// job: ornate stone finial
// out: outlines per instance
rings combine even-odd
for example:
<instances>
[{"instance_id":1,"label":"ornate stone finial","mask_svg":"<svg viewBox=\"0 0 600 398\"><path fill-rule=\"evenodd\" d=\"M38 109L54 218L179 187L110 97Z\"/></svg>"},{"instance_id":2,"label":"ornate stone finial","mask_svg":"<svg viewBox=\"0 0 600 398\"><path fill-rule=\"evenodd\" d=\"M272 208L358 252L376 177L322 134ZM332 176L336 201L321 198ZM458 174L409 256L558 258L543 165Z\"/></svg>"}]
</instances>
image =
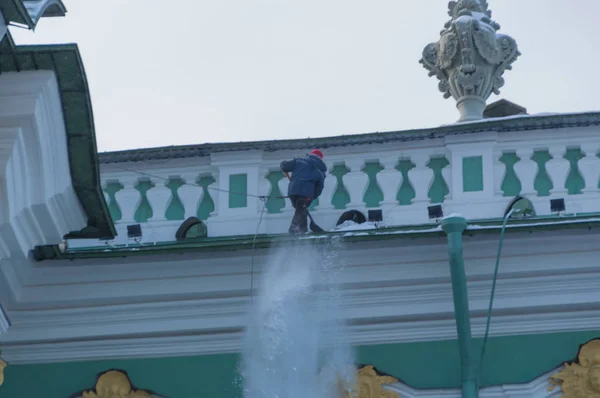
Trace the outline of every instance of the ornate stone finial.
<instances>
[{"instance_id":1,"label":"ornate stone finial","mask_svg":"<svg viewBox=\"0 0 600 398\"><path fill-rule=\"evenodd\" d=\"M459 121L469 121L482 119L486 101L492 93L499 94L499 89L504 85L503 72L512 69L511 65L520 54L515 40L509 36L496 33L501 27L493 20L486 0L459 0L449 2L449 13L451 20L446 23L438 42L428 44L424 49L420 62L429 72L429 76L436 76L439 80L439 88L446 98L452 97L456 100L460 115Z\"/></svg>"},{"instance_id":2,"label":"ornate stone finial","mask_svg":"<svg viewBox=\"0 0 600 398\"><path fill-rule=\"evenodd\" d=\"M83 392L82 397L83 398L151 398L150 394L141 390L133 390L131 383L127 375L121 371L111 370L102 374L98 379L95 387L95 391L91 391Z\"/></svg>"},{"instance_id":3,"label":"ornate stone finial","mask_svg":"<svg viewBox=\"0 0 600 398\"><path fill-rule=\"evenodd\" d=\"M7 365L7 363L1 359L0 360L0 386L2 385L4 380L4 376L3 372Z\"/></svg>"},{"instance_id":4,"label":"ornate stone finial","mask_svg":"<svg viewBox=\"0 0 600 398\"><path fill-rule=\"evenodd\" d=\"M581 347L576 361L572 363L565 363L564 369L549 378L551 385L548 390L552 391L558 384L563 392L563 398L600 398L600 340L592 340Z\"/></svg>"},{"instance_id":5,"label":"ornate stone finial","mask_svg":"<svg viewBox=\"0 0 600 398\"><path fill-rule=\"evenodd\" d=\"M341 398L399 398L399 394L395 392L384 390L382 386L386 384L390 384L399 382L396 378L389 376L382 376L378 374L372 365L366 365L357 372L356 385L348 391L350 389L344 387L343 383L340 383L338 391L340 391L339 396Z\"/></svg>"}]
</instances>

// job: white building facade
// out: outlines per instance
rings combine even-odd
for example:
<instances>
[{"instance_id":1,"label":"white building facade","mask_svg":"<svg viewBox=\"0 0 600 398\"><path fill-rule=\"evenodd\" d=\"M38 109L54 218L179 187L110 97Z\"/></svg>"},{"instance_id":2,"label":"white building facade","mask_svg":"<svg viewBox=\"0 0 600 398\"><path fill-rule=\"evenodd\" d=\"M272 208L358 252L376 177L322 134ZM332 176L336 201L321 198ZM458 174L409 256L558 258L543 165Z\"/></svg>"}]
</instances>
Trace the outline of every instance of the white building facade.
<instances>
[{"instance_id":1,"label":"white building facade","mask_svg":"<svg viewBox=\"0 0 600 398\"><path fill-rule=\"evenodd\" d=\"M335 254L345 265L341 280L344 314L356 352L362 397L589 397L600 394L596 373L600 362L599 230L600 226L600 112L532 115L508 100L481 107L503 81L499 80L518 55L515 41L498 33L485 2L461 0L450 4L451 19L438 43L426 47L422 62L440 81L441 91L457 100L461 122L435 128L311 139L144 149L96 154L93 120L84 70L76 46L16 46L7 33L0 44L0 209L0 397L113 397L105 391L118 388L125 397L242 397L237 371L248 306L272 250L300 241L321 248L333 239L341 243ZM278 168L281 160L303 155L315 147L323 150L328 170L324 192L310 210L316 222L329 232L296 237L286 234L293 212L286 197L287 181ZM64 13L62 2L0 1L4 21L21 22L23 8L36 24L39 15ZM497 281L486 360L476 363L487 321L492 281ZM507 223L499 271L496 278L494 267L503 223ZM472 44L453 41L460 32L473 35ZM527 208L510 216L519 202ZM464 221L466 230L450 230ZM339 223L350 216L356 223Z\"/></svg>"}]
</instances>

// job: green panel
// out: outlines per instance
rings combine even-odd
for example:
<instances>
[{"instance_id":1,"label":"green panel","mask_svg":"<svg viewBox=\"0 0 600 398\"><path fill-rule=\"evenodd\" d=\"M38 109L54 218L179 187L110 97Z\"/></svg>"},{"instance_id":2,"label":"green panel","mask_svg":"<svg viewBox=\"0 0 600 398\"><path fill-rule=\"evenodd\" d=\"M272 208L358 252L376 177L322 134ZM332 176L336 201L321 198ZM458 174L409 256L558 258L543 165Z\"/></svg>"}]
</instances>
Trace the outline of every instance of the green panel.
<instances>
[{"instance_id":1,"label":"green panel","mask_svg":"<svg viewBox=\"0 0 600 398\"><path fill-rule=\"evenodd\" d=\"M108 206L111 217L114 221L118 221L122 218L122 214L117 202L115 198L115 193L120 190L124 188L124 186L118 182L113 182L107 184L104 190L109 196L109 202Z\"/></svg>"},{"instance_id":2,"label":"green panel","mask_svg":"<svg viewBox=\"0 0 600 398\"><path fill-rule=\"evenodd\" d=\"M202 200L198 208L197 217L201 220L207 220L210 214L215 210L215 206L209 190L208 186L215 182L215 179L211 176L200 177L197 181L197 184L202 187L204 192Z\"/></svg>"},{"instance_id":3,"label":"green panel","mask_svg":"<svg viewBox=\"0 0 600 398\"><path fill-rule=\"evenodd\" d=\"M578 161L584 157L582 151L578 148L571 148L566 150L565 158L569 161L570 165L570 171L566 181L566 186L569 195L581 194L583 189L585 186L585 182L582 176L578 167Z\"/></svg>"},{"instance_id":4,"label":"green panel","mask_svg":"<svg viewBox=\"0 0 600 398\"><path fill-rule=\"evenodd\" d=\"M19 365L9 366L5 371L5 383L0 389L0 397L23 397L66 398L75 393L93 388L98 374L113 368L126 371L135 387L139 389L149 390L169 398L213 397L224 398L242 398L241 384L236 374L238 363L238 355L221 355L137 360L113 360L33 365Z\"/></svg>"},{"instance_id":5,"label":"green panel","mask_svg":"<svg viewBox=\"0 0 600 398\"><path fill-rule=\"evenodd\" d=\"M535 151L532 158L538 165L538 173L535 179L534 184L534 188L537 192L539 196L550 196L550 190L554 187L545 167L546 163L552 158L548 151L544 150L545 151Z\"/></svg>"},{"instance_id":6,"label":"green panel","mask_svg":"<svg viewBox=\"0 0 600 398\"><path fill-rule=\"evenodd\" d=\"M135 213L134 217L135 221L139 223L143 223L147 222L149 218L153 217L153 211L151 207L147 198L147 191L155 186L151 181L140 181L135 188L140 192L141 196L141 200L139 205Z\"/></svg>"},{"instance_id":7,"label":"green panel","mask_svg":"<svg viewBox=\"0 0 600 398\"><path fill-rule=\"evenodd\" d=\"M208 397L231 398L242 398L242 382L238 374L239 356L232 354L219 355L121 360L110 360L30 365L10 365L6 368L4 385L0 389L0 397L29 397L66 398L77 392L93 388L97 374L110 369L125 370L137 388L151 391L170 398ZM527 383L575 358L580 345L600 335L600 331L494 337L489 339L481 380L483 386ZM460 388L460 366L456 339L442 341L364 346L357 348L357 363L374 365L379 371L396 377L414 388L425 389ZM481 339L474 339L477 354L480 349Z\"/></svg>"},{"instance_id":8,"label":"green panel","mask_svg":"<svg viewBox=\"0 0 600 398\"><path fill-rule=\"evenodd\" d=\"M229 208L243 208L247 207L247 174L234 174L229 176Z\"/></svg>"},{"instance_id":9,"label":"green panel","mask_svg":"<svg viewBox=\"0 0 600 398\"><path fill-rule=\"evenodd\" d=\"M575 358L580 345L594 338L600 337L600 331L595 331L497 337L490 337L488 341L481 380L483 386L529 383L544 373L548 372ZM378 370L396 377L412 387L421 389L460 388L460 365L457 340L369 346L360 347L357 351L358 355L357 362L364 364L374 364ZM482 339L473 339L477 359L479 357Z\"/></svg>"},{"instance_id":10,"label":"green panel","mask_svg":"<svg viewBox=\"0 0 600 398\"><path fill-rule=\"evenodd\" d=\"M400 205L410 205L416 194L414 188L410 182L408 172L415 167L415 164L410 161L411 160L403 159L399 161L399 162L396 168L402 175L403 181L397 195L397 200Z\"/></svg>"},{"instance_id":11,"label":"green panel","mask_svg":"<svg viewBox=\"0 0 600 398\"><path fill-rule=\"evenodd\" d=\"M166 210L165 218L168 220L183 220L185 215L185 210L183 205L178 194L178 188L184 185L184 181L179 178L169 180L165 186L171 190L172 196L171 200Z\"/></svg>"},{"instance_id":12,"label":"green panel","mask_svg":"<svg viewBox=\"0 0 600 398\"><path fill-rule=\"evenodd\" d=\"M505 174L504 179L501 185L501 189L503 192L503 196L509 197L513 197L519 195L521 191L522 187L514 169L514 165L520 160L516 153L512 152L513 153L504 153L500 159L500 162L504 163L506 170Z\"/></svg>"},{"instance_id":13,"label":"green panel","mask_svg":"<svg viewBox=\"0 0 600 398\"><path fill-rule=\"evenodd\" d=\"M434 173L434 177L433 182L428 192L428 196L433 204L443 203L445 197L449 192L448 188L442 174L442 169L448 166L449 163L445 157L434 157L429 160L428 167L432 169Z\"/></svg>"},{"instance_id":14,"label":"green panel","mask_svg":"<svg viewBox=\"0 0 600 398\"><path fill-rule=\"evenodd\" d=\"M336 177L337 183L336 189L332 198L332 203L335 209L345 209L347 204L350 203L350 196L343 183L342 177L350 171L345 165L337 165L332 169L331 174Z\"/></svg>"},{"instance_id":15,"label":"green panel","mask_svg":"<svg viewBox=\"0 0 600 398\"><path fill-rule=\"evenodd\" d=\"M384 200L384 196L377 182L376 176L383 168L379 162L367 162L363 168L363 172L367 174L369 178L369 183L363 197L363 200L367 208L372 208L379 207L379 203Z\"/></svg>"},{"instance_id":16,"label":"green panel","mask_svg":"<svg viewBox=\"0 0 600 398\"><path fill-rule=\"evenodd\" d=\"M284 178L284 174L280 171L274 171L267 174L266 178L270 183L269 197L265 205L268 213L281 213L281 209L285 208L285 199L281 198L278 198L278 196L283 196L279 188L278 182L283 178Z\"/></svg>"},{"instance_id":17,"label":"green panel","mask_svg":"<svg viewBox=\"0 0 600 398\"><path fill-rule=\"evenodd\" d=\"M483 191L484 187L483 179L483 160L482 156L477 156L473 157L466 157L462 158L462 170L463 188L463 192L479 192Z\"/></svg>"}]
</instances>

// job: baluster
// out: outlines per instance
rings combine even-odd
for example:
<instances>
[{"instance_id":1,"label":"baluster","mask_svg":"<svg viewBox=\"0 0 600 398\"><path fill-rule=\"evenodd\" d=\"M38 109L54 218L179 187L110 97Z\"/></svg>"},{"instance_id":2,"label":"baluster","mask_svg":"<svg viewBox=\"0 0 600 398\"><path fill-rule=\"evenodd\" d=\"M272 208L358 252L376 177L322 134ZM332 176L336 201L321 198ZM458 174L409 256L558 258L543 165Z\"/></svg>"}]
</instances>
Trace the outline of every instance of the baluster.
<instances>
[{"instance_id":1,"label":"baluster","mask_svg":"<svg viewBox=\"0 0 600 398\"><path fill-rule=\"evenodd\" d=\"M317 209L322 210L330 210L335 207L331 204L337 183L337 178L330 173L332 168L333 168L333 164L329 163L327 166L327 171L323 190L319 199L319 204Z\"/></svg>"},{"instance_id":2,"label":"baluster","mask_svg":"<svg viewBox=\"0 0 600 398\"><path fill-rule=\"evenodd\" d=\"M597 156L599 148L599 143L587 143L581 145L581 150L585 153L585 157L579 160L578 166L585 182L585 188L582 190L584 193L599 192L598 185L600 178L600 158Z\"/></svg>"},{"instance_id":3,"label":"baluster","mask_svg":"<svg viewBox=\"0 0 600 398\"><path fill-rule=\"evenodd\" d=\"M520 148L516 150L516 154L519 159L514 166L514 170L518 177L521 184L521 190L520 195L538 195L534 188L535 178L538 172L538 163L532 160L533 152L533 148Z\"/></svg>"},{"instance_id":4,"label":"baluster","mask_svg":"<svg viewBox=\"0 0 600 398\"><path fill-rule=\"evenodd\" d=\"M449 164L441 170L442 176L448 188L448 192L445 196L444 199L446 200L452 198L453 187L452 170L452 156L450 155L445 156L445 157L448 161Z\"/></svg>"},{"instance_id":5,"label":"baluster","mask_svg":"<svg viewBox=\"0 0 600 398\"><path fill-rule=\"evenodd\" d=\"M503 196L504 194L502 189L502 185L505 177L507 169L505 164L500 160L504 154L502 150L496 149L493 154L494 160L494 196Z\"/></svg>"},{"instance_id":6,"label":"baluster","mask_svg":"<svg viewBox=\"0 0 600 398\"><path fill-rule=\"evenodd\" d=\"M150 205L152 209L153 215L148 221L159 221L166 220L166 210L172 199L172 191L166 186L169 182L169 180L162 180L162 179L155 182L155 186L147 191L146 196Z\"/></svg>"},{"instance_id":7,"label":"baluster","mask_svg":"<svg viewBox=\"0 0 600 398\"><path fill-rule=\"evenodd\" d=\"M381 203L381 205L394 205L398 203L397 198L398 191L402 183L403 178L401 173L396 168L399 160L397 156L385 157L380 158L380 165L384 167L376 176L377 182L384 195L384 199Z\"/></svg>"},{"instance_id":8,"label":"baluster","mask_svg":"<svg viewBox=\"0 0 600 398\"><path fill-rule=\"evenodd\" d=\"M570 162L566 159L564 157L566 150L566 146L559 145L549 147L549 152L552 157L546 164L546 169L553 184L553 188L550 190L550 194L555 195L565 195L569 192L566 187L566 181L568 177L570 166Z\"/></svg>"},{"instance_id":9,"label":"baluster","mask_svg":"<svg viewBox=\"0 0 600 398\"><path fill-rule=\"evenodd\" d=\"M196 217L199 205L204 195L204 189L196 184L196 180L197 174L193 174L191 175L181 176L181 177L185 183L177 189L177 193L184 208L184 219L188 219L190 217Z\"/></svg>"},{"instance_id":10,"label":"baluster","mask_svg":"<svg viewBox=\"0 0 600 398\"><path fill-rule=\"evenodd\" d=\"M415 191L415 198L413 199L413 203L425 202L429 202L428 192L433 182L434 174L433 170L427 166L430 156L423 153L416 153L411 156L411 161L415 164L414 168L408 171L409 180Z\"/></svg>"},{"instance_id":11,"label":"baluster","mask_svg":"<svg viewBox=\"0 0 600 398\"><path fill-rule=\"evenodd\" d=\"M364 161L359 159L352 159L346 162L346 166L350 171L341 178L350 196L350 203L347 204L346 208L355 208L364 206L363 197L364 194L368 185L369 179L367 174L362 171L364 165Z\"/></svg>"},{"instance_id":12,"label":"baluster","mask_svg":"<svg viewBox=\"0 0 600 398\"><path fill-rule=\"evenodd\" d=\"M135 221L134 217L137 209L141 202L142 197L139 191L135 187L138 183L138 178L130 178L126 179L121 179L120 183L125 187L115 193L115 199L121 211L122 216L120 221L124 223L134 223Z\"/></svg>"}]
</instances>

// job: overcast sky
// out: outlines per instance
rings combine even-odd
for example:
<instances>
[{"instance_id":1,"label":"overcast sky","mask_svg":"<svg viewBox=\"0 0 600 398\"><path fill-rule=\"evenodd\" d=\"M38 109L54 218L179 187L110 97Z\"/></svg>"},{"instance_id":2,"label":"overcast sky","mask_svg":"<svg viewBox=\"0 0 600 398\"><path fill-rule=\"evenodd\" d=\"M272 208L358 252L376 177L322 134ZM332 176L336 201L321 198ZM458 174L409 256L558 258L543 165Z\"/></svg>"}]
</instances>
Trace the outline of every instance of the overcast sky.
<instances>
[{"instance_id":1,"label":"overcast sky","mask_svg":"<svg viewBox=\"0 0 600 398\"><path fill-rule=\"evenodd\" d=\"M99 151L210 142L315 137L428 127L455 122L459 117L453 99L444 100L433 79L418 62L425 44L436 41L447 19L447 0L180 0L176 1L142 0L64 0L68 10L66 18L44 18L34 33L11 27L17 44L78 43L85 66L93 105ZM502 32L515 38L523 55L515 62L513 70L505 73L506 86L487 103L504 97L526 107L530 113L600 110L598 69L600 64L598 33L599 0L489 0L493 19L500 23Z\"/></svg>"}]
</instances>

